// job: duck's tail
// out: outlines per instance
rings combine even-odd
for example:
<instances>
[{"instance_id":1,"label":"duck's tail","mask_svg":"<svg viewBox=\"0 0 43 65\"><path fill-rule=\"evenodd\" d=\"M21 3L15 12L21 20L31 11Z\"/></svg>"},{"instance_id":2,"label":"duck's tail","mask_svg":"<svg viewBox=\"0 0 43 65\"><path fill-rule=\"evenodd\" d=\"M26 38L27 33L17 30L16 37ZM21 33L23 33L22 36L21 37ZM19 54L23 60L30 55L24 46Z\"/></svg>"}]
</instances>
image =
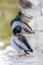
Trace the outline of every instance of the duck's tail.
<instances>
[{"instance_id":1,"label":"duck's tail","mask_svg":"<svg viewBox=\"0 0 43 65\"><path fill-rule=\"evenodd\" d=\"M31 49L28 50L24 50L24 52L27 54L29 54L34 51Z\"/></svg>"}]
</instances>

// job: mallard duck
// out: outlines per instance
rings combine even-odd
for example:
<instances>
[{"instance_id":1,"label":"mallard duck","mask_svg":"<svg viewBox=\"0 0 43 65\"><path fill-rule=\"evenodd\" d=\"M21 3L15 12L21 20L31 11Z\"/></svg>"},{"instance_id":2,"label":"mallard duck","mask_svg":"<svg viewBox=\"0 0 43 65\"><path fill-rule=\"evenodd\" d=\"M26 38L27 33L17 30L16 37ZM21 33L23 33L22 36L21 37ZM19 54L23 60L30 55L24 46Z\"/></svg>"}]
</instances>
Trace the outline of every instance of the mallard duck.
<instances>
[{"instance_id":1,"label":"mallard duck","mask_svg":"<svg viewBox=\"0 0 43 65\"><path fill-rule=\"evenodd\" d=\"M26 20L26 22L21 19L24 17L24 13L23 15L22 12L19 12L17 16L10 22L10 27L11 25L12 30L17 26L21 26L22 30L26 32L27 33L31 33L29 34L33 33L33 31L31 27L30 28L30 24L29 26ZM26 17L29 18L31 19L31 17Z\"/></svg>"},{"instance_id":2,"label":"mallard duck","mask_svg":"<svg viewBox=\"0 0 43 65\"><path fill-rule=\"evenodd\" d=\"M28 42L25 36L21 34L22 30L23 29L19 26L16 26L13 30L13 34L15 34L11 37L10 42L11 46L17 50L18 52L17 56L18 55L19 56L23 56L27 54L29 54L29 52L33 52L33 50L28 43Z\"/></svg>"},{"instance_id":3,"label":"mallard duck","mask_svg":"<svg viewBox=\"0 0 43 65\"><path fill-rule=\"evenodd\" d=\"M12 30L17 26L21 26L23 32L25 33L29 33L30 34L34 33L34 32L30 26L26 23L22 21L14 21L11 27L12 29Z\"/></svg>"},{"instance_id":4,"label":"mallard duck","mask_svg":"<svg viewBox=\"0 0 43 65\"><path fill-rule=\"evenodd\" d=\"M30 8L32 8L32 3L30 1L26 0L18 0L19 5L23 8L25 9Z\"/></svg>"}]
</instances>

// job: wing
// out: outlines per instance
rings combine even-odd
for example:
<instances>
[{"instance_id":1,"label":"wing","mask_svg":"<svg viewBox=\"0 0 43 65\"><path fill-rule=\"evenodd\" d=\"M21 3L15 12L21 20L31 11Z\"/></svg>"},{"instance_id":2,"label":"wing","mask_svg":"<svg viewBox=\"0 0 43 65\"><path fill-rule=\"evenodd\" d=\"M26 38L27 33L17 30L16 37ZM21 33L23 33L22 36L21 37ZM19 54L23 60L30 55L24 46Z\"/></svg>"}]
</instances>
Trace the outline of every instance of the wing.
<instances>
[{"instance_id":1,"label":"wing","mask_svg":"<svg viewBox=\"0 0 43 65\"><path fill-rule=\"evenodd\" d=\"M32 34L33 33L29 30L25 28L22 29L24 29L26 33Z\"/></svg>"},{"instance_id":2,"label":"wing","mask_svg":"<svg viewBox=\"0 0 43 65\"><path fill-rule=\"evenodd\" d=\"M25 32L32 34L36 34L35 33L32 29L26 22L22 21L23 24L25 24L25 26L22 25L21 27L25 30ZM26 26L28 27L25 27Z\"/></svg>"},{"instance_id":3,"label":"wing","mask_svg":"<svg viewBox=\"0 0 43 65\"><path fill-rule=\"evenodd\" d=\"M18 38L27 48L31 50L31 48L27 41L27 40L24 35L19 34L18 37Z\"/></svg>"},{"instance_id":4,"label":"wing","mask_svg":"<svg viewBox=\"0 0 43 65\"><path fill-rule=\"evenodd\" d=\"M21 24L20 25L25 32L32 34L33 32L32 28L25 22L23 21L19 21Z\"/></svg>"},{"instance_id":5,"label":"wing","mask_svg":"<svg viewBox=\"0 0 43 65\"><path fill-rule=\"evenodd\" d=\"M24 23L32 32L32 29L26 22L22 21L22 23Z\"/></svg>"},{"instance_id":6,"label":"wing","mask_svg":"<svg viewBox=\"0 0 43 65\"><path fill-rule=\"evenodd\" d=\"M20 49L25 50L27 49L21 45L17 44L15 40L13 40L13 41Z\"/></svg>"},{"instance_id":7,"label":"wing","mask_svg":"<svg viewBox=\"0 0 43 65\"><path fill-rule=\"evenodd\" d=\"M24 35L20 34L18 34L18 39L23 42L27 42L27 40Z\"/></svg>"}]
</instances>

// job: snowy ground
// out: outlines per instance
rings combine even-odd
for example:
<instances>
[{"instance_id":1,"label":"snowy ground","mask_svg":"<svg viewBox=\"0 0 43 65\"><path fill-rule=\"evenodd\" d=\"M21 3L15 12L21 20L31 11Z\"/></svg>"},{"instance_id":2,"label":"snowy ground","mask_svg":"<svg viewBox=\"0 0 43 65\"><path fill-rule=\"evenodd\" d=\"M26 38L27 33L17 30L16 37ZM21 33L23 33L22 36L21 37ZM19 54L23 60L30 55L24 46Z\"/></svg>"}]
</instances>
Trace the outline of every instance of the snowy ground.
<instances>
[{"instance_id":1,"label":"snowy ground","mask_svg":"<svg viewBox=\"0 0 43 65\"><path fill-rule=\"evenodd\" d=\"M15 55L16 53L12 47L10 46L5 49L6 50L0 51L0 65L21 65L19 64L24 65L24 64L27 65L43 65L43 52L38 52L40 51L36 52L38 51L34 51L34 53L30 53L32 54L25 56L27 57L23 56L25 57L18 57Z\"/></svg>"}]
</instances>

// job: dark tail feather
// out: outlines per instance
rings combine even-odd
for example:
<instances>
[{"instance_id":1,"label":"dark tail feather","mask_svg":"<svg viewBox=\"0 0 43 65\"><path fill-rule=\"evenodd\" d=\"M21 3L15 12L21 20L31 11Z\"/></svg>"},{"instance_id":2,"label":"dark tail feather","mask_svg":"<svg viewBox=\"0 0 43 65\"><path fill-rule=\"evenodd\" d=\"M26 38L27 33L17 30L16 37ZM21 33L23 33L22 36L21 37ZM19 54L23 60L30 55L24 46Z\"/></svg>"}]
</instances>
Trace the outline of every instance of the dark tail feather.
<instances>
[{"instance_id":1,"label":"dark tail feather","mask_svg":"<svg viewBox=\"0 0 43 65\"><path fill-rule=\"evenodd\" d=\"M31 54L29 53L34 51L32 49L30 50L25 50L23 51L27 54Z\"/></svg>"},{"instance_id":2,"label":"dark tail feather","mask_svg":"<svg viewBox=\"0 0 43 65\"><path fill-rule=\"evenodd\" d=\"M29 53L25 50L23 51L27 54L31 54Z\"/></svg>"},{"instance_id":3,"label":"dark tail feather","mask_svg":"<svg viewBox=\"0 0 43 65\"><path fill-rule=\"evenodd\" d=\"M30 51L30 52L34 52L33 51L29 44L27 43L29 42L24 41L26 46Z\"/></svg>"}]
</instances>

